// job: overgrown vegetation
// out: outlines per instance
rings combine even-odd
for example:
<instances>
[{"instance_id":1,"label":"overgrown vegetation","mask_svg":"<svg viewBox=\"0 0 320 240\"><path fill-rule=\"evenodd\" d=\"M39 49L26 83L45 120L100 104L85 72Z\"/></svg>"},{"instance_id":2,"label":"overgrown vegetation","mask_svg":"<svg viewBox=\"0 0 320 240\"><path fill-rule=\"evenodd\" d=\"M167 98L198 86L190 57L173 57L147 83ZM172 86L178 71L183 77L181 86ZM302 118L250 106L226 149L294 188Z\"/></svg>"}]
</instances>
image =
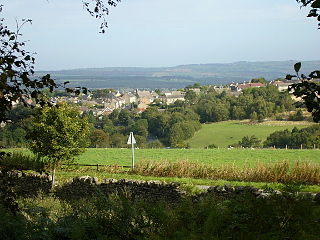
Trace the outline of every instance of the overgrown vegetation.
<instances>
[{"instance_id":1,"label":"overgrown vegetation","mask_svg":"<svg viewBox=\"0 0 320 240\"><path fill-rule=\"evenodd\" d=\"M274 164L266 164L258 163L254 166L249 166L241 168L234 165L224 165L217 167L210 165L187 161L168 162L168 161L159 162L151 161L147 161L141 162L132 170L132 173L141 175L163 177L178 177L208 179L216 180L220 179L234 181L257 182L270 182L289 183L312 184L320 184L320 165L304 162L295 162L294 164L290 164L287 162L282 162Z\"/></svg>"},{"instance_id":2,"label":"overgrown vegetation","mask_svg":"<svg viewBox=\"0 0 320 240\"><path fill-rule=\"evenodd\" d=\"M145 239L266 239L285 239L300 240L304 239L317 240L320 233L319 216L320 207L313 202L311 197L307 195L284 194L280 195L273 194L267 198L257 198L249 193L240 194L230 198L218 196L214 194L196 198L187 196L183 201L173 206L165 203L150 203L142 201L132 201L124 194L118 193L108 197L99 194L94 197L86 198L76 201L67 203L55 198L47 196L19 200L20 211L14 215L0 204L1 239L75 239L79 240L86 239L120 239L124 240Z\"/></svg>"}]
</instances>

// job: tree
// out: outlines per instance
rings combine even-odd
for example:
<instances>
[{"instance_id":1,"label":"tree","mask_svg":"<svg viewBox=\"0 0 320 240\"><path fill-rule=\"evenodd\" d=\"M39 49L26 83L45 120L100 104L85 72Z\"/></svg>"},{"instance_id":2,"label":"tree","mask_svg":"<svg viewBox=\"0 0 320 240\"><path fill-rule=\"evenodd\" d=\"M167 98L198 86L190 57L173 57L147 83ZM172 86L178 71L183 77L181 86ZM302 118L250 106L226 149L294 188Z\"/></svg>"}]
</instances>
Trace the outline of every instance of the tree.
<instances>
[{"instance_id":1,"label":"tree","mask_svg":"<svg viewBox=\"0 0 320 240\"><path fill-rule=\"evenodd\" d=\"M128 128L129 131L127 132L134 132L135 135L139 135L145 138L147 137L148 133L148 121L145 119L140 119L136 121L131 125Z\"/></svg>"},{"instance_id":2,"label":"tree","mask_svg":"<svg viewBox=\"0 0 320 240\"><path fill-rule=\"evenodd\" d=\"M320 9L320 0L295 0L299 3L301 3L301 6L304 7L310 6L311 8L307 17L316 17L319 22L319 23L318 25L320 30L320 21L319 15Z\"/></svg>"},{"instance_id":3,"label":"tree","mask_svg":"<svg viewBox=\"0 0 320 240\"><path fill-rule=\"evenodd\" d=\"M75 108L66 104L62 104L62 105L50 107L51 106L45 106L42 108L37 109L37 112L32 123L32 129L27 134L27 138L29 142L28 148L37 156L46 160L50 164L52 171L52 187L55 183L55 174L56 168L60 166L63 163L73 160L75 156L79 155L80 153L84 152L84 148L88 145L87 136L89 133L89 126L87 120L80 117L79 111Z\"/></svg>"},{"instance_id":4,"label":"tree","mask_svg":"<svg viewBox=\"0 0 320 240\"><path fill-rule=\"evenodd\" d=\"M260 140L254 135L250 136L252 137L247 136L243 137L241 141L238 142L238 145L246 148L259 147L261 146L261 140Z\"/></svg>"},{"instance_id":5,"label":"tree","mask_svg":"<svg viewBox=\"0 0 320 240\"><path fill-rule=\"evenodd\" d=\"M42 97L42 89L47 88L52 93L55 88L63 87L69 82L65 82L62 86L58 84L51 78L50 74L38 78L34 74L35 57L31 53L25 50L26 42L18 40L22 35L20 32L22 27L27 23L31 23L33 21L29 19L23 19L20 25L17 20L17 27L14 32L8 28L5 23L5 19L0 18L0 123L6 121L5 113L11 109L14 102L21 102L25 105L29 105L27 99L32 99L39 105L51 104ZM82 2L85 9L92 17L102 20L100 27L100 32L105 34L105 30L108 26L106 19L107 15L109 15L109 7L115 7L122 0L84 0ZM66 88L67 92L78 94L82 92L86 94L88 89L84 88L78 87L73 89L69 88ZM3 9L3 5L0 5L0 14Z\"/></svg>"},{"instance_id":6,"label":"tree","mask_svg":"<svg viewBox=\"0 0 320 240\"><path fill-rule=\"evenodd\" d=\"M197 95L195 91L191 90L187 90L186 94L185 95L185 100L191 105L195 103L197 98Z\"/></svg>"},{"instance_id":7,"label":"tree","mask_svg":"<svg viewBox=\"0 0 320 240\"><path fill-rule=\"evenodd\" d=\"M91 147L99 148L103 148L108 147L110 146L110 142L111 142L109 135L102 130L98 129L96 129L91 133L90 137L91 143Z\"/></svg>"},{"instance_id":8,"label":"tree","mask_svg":"<svg viewBox=\"0 0 320 240\"><path fill-rule=\"evenodd\" d=\"M269 82L264 78L255 78L251 80L251 83L259 83L266 84Z\"/></svg>"},{"instance_id":9,"label":"tree","mask_svg":"<svg viewBox=\"0 0 320 240\"><path fill-rule=\"evenodd\" d=\"M301 66L301 62L299 62L294 65L294 69L296 73L295 75L287 75L285 79L290 80L294 77L297 77L302 82L300 83L292 84L289 88L290 91L293 91L293 93L296 97L300 97L304 102L307 109L312 114L314 122L320 122L320 84L313 82L312 79L320 78L320 71L316 70L312 72L307 76L303 74L300 75L299 73ZM295 0L303 7L312 7L307 17L312 17L317 18L318 22L318 27L320 30L320 0ZM299 103L297 106L299 107Z\"/></svg>"},{"instance_id":10,"label":"tree","mask_svg":"<svg viewBox=\"0 0 320 240\"><path fill-rule=\"evenodd\" d=\"M274 146L278 148L285 148L285 147L290 145L291 137L291 133L290 133L287 128L286 130L280 131L276 131L268 136L264 144L265 147L272 147Z\"/></svg>"},{"instance_id":11,"label":"tree","mask_svg":"<svg viewBox=\"0 0 320 240\"><path fill-rule=\"evenodd\" d=\"M35 77L34 72L35 57L31 53L25 50L26 42L18 39L21 35L20 30L27 23L31 23L31 19L23 19L21 23L17 22L17 27L14 32L6 26L4 18L0 18L0 124L7 121L6 114L10 109L11 111L14 102L21 102L26 106L30 106L27 100L32 98L34 102L42 106L51 104L43 95L42 90L47 88L51 94L55 88L61 87L65 87L66 82L62 85L57 83L51 78L50 74L40 77ZM105 29L108 27L106 17L109 13L108 5L114 7L122 0L110 0L106 1L102 0L84 0L83 3L84 7L91 16L102 20L100 27L101 33L105 33ZM83 87L77 87L73 89L66 88L67 93L74 93L78 96L81 92L87 95L87 89ZM0 4L0 12L1 14L4 5ZM0 157L4 156L6 152L0 152Z\"/></svg>"},{"instance_id":12,"label":"tree","mask_svg":"<svg viewBox=\"0 0 320 240\"><path fill-rule=\"evenodd\" d=\"M319 79L320 77L320 71L314 71L307 76L304 75L299 73L301 66L301 62L299 62L294 65L294 69L296 73L296 75L288 75L287 74L286 79L290 80L295 77L302 82L290 85L289 87L289 91L293 91L293 94L297 97L301 98L303 100L303 104L299 103L296 104L297 107L305 106L307 109L312 115L314 121L316 122L320 122L320 84L312 80L315 79Z\"/></svg>"}]
</instances>

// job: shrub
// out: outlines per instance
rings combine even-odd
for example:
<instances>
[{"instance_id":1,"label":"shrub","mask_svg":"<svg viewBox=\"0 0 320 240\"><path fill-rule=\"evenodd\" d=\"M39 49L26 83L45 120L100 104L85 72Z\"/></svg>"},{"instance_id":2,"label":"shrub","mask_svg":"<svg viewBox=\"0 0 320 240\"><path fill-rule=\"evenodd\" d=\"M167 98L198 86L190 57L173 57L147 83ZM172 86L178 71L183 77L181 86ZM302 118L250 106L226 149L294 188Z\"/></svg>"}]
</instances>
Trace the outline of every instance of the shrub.
<instances>
[{"instance_id":1,"label":"shrub","mask_svg":"<svg viewBox=\"0 0 320 240\"><path fill-rule=\"evenodd\" d=\"M149 148L162 148L165 146L158 140L154 140L156 141L149 142L147 146Z\"/></svg>"},{"instance_id":2,"label":"shrub","mask_svg":"<svg viewBox=\"0 0 320 240\"><path fill-rule=\"evenodd\" d=\"M218 146L214 144L211 144L206 147L204 148L209 149L214 149L218 148Z\"/></svg>"},{"instance_id":3,"label":"shrub","mask_svg":"<svg viewBox=\"0 0 320 240\"><path fill-rule=\"evenodd\" d=\"M46 169L46 164L42 159L30 154L26 154L19 152L12 152L14 153L9 153L0 158L0 168L8 169L23 170L33 170L41 173L45 171Z\"/></svg>"}]
</instances>

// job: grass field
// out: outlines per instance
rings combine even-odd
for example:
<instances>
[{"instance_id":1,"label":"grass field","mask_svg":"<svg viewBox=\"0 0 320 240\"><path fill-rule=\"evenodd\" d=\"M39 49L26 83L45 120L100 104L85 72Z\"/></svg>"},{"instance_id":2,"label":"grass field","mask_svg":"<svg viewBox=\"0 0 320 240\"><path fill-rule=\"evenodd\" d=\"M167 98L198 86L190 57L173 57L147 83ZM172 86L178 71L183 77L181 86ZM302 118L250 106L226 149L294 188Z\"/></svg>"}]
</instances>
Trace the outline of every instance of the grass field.
<instances>
[{"instance_id":1,"label":"grass field","mask_svg":"<svg viewBox=\"0 0 320 240\"><path fill-rule=\"evenodd\" d=\"M320 150L289 150L257 149L253 150L247 149L234 149L230 150L224 149L135 149L135 158L136 162L148 160L157 161L177 161L181 160L196 161L207 164L218 166L231 164L235 164L236 166L243 167L258 163L274 163L284 161L294 162L297 161L307 161L311 163L320 163ZM80 155L78 163L83 164L102 164L131 165L131 149L87 149L87 151L81 155Z\"/></svg>"},{"instance_id":2,"label":"grass field","mask_svg":"<svg viewBox=\"0 0 320 240\"><path fill-rule=\"evenodd\" d=\"M188 141L192 149L193 148L203 148L211 144L214 144L220 147L226 147L232 144L236 143L240 140L245 136L249 136L254 135L263 141L274 131L289 129L290 130L294 128L294 127L301 128L309 126L312 123L306 122L278 121L269 121L261 123L255 124L250 124L246 121L226 121L210 124L203 124L201 130L197 132L193 138Z\"/></svg>"}]
</instances>

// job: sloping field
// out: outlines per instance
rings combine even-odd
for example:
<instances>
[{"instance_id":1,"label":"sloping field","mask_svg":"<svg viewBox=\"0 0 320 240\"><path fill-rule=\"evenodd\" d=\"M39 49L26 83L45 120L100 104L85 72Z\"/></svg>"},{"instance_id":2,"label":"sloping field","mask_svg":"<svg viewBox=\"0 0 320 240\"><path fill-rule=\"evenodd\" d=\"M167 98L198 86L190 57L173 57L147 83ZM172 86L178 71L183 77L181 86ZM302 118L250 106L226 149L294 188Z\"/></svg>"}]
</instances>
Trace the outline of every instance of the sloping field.
<instances>
[{"instance_id":1,"label":"sloping field","mask_svg":"<svg viewBox=\"0 0 320 240\"><path fill-rule=\"evenodd\" d=\"M245 136L249 136L254 135L263 141L272 133L275 131L288 129L291 130L295 127L299 128L303 128L311 125L313 123L305 122L281 121L271 121L255 124L251 124L247 121L224 121L226 122L221 122L209 124L203 124L201 130L197 132L193 138L188 141L192 149L193 148L204 148L210 144L214 144L220 147L227 147L232 144L236 143L241 140Z\"/></svg>"}]
</instances>

